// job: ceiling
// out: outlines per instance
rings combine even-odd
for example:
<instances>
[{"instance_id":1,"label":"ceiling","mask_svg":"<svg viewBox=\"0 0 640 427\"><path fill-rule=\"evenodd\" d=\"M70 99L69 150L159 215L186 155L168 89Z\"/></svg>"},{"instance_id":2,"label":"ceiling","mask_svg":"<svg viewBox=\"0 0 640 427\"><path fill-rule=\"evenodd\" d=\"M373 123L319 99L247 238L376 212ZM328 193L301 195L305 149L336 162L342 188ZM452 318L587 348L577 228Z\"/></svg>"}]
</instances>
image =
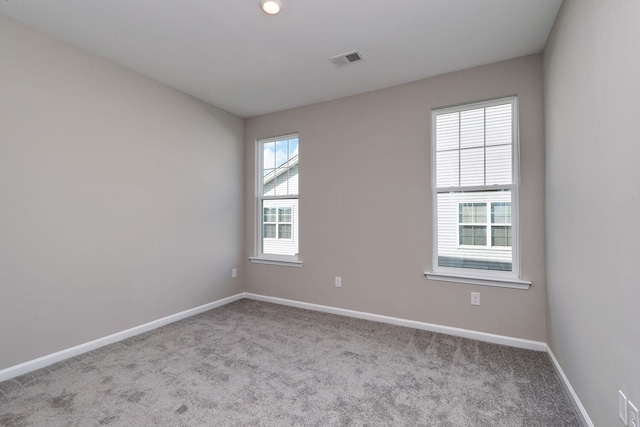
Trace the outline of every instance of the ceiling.
<instances>
[{"instance_id":1,"label":"ceiling","mask_svg":"<svg viewBox=\"0 0 640 427\"><path fill-rule=\"evenodd\" d=\"M257 0L54 0L6 0L0 2L0 13L237 115L245 118L365 92L450 72L542 51L562 0L283 0L283 11L272 17L261 11ZM355 50L362 54L364 61L337 68L329 62L328 58Z\"/></svg>"}]
</instances>

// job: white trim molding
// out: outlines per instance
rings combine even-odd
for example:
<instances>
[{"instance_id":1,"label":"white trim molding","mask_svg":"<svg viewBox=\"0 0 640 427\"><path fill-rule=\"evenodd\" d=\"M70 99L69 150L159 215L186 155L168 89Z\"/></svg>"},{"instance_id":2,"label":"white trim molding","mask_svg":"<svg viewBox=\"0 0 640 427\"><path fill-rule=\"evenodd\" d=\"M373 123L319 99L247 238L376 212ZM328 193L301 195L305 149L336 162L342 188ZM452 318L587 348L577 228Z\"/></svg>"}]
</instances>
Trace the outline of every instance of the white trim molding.
<instances>
[{"instance_id":1,"label":"white trim molding","mask_svg":"<svg viewBox=\"0 0 640 427\"><path fill-rule=\"evenodd\" d=\"M61 361L134 336L166 325L204 312L230 303L242 299L244 296L243 292L235 295L174 314L122 331L85 343L53 353L7 368L0 370L0 382L37 370Z\"/></svg>"},{"instance_id":2,"label":"white trim molding","mask_svg":"<svg viewBox=\"0 0 640 427\"><path fill-rule=\"evenodd\" d=\"M555 369L559 375L565 387L569 394L578 413L581 417L584 424L588 427L595 427L589 416L585 408L582 404L577 394L570 383L567 377L563 371L558 361L555 357L550 347L546 343L546 351L550 358Z\"/></svg>"},{"instance_id":3,"label":"white trim molding","mask_svg":"<svg viewBox=\"0 0 640 427\"><path fill-rule=\"evenodd\" d=\"M505 279L496 277L490 278L485 278L477 276L470 276L458 274L434 272L425 272L424 274L429 280L478 285L527 290L533 283L515 278Z\"/></svg>"},{"instance_id":4,"label":"white trim molding","mask_svg":"<svg viewBox=\"0 0 640 427\"><path fill-rule=\"evenodd\" d=\"M553 364L569 394L578 413L587 427L594 427L593 423L568 379L547 343L459 328L393 317L329 306L315 304L245 292L238 294L168 316L113 334L4 369L0 371L0 382L11 379L96 349L134 336L245 298L249 299L333 314L439 333L503 345L537 351L543 351L548 354Z\"/></svg>"},{"instance_id":5,"label":"white trim molding","mask_svg":"<svg viewBox=\"0 0 640 427\"><path fill-rule=\"evenodd\" d=\"M546 343L530 340L499 335L454 327L440 325L405 319L352 310L297 301L273 297L250 293L244 293L245 298L311 310L384 323L445 334L514 347L538 351L546 351L547 347Z\"/></svg>"},{"instance_id":6,"label":"white trim molding","mask_svg":"<svg viewBox=\"0 0 640 427\"><path fill-rule=\"evenodd\" d=\"M270 257L260 256L253 256L248 258L250 262L260 264L278 265L282 266L295 267L299 268L303 266L303 261L297 259L293 257L286 258L282 257L281 258L269 256Z\"/></svg>"}]
</instances>

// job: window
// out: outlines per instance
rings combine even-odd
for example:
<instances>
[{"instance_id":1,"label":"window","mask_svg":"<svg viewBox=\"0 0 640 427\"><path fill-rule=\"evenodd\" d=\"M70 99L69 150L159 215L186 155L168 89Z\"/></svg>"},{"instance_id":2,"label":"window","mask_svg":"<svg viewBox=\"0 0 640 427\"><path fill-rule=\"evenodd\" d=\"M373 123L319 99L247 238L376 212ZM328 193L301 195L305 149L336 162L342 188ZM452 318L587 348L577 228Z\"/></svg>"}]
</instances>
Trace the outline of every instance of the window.
<instances>
[{"instance_id":1,"label":"window","mask_svg":"<svg viewBox=\"0 0 640 427\"><path fill-rule=\"evenodd\" d=\"M493 247L512 247L511 216L511 203L508 202L491 203L491 243Z\"/></svg>"},{"instance_id":2,"label":"window","mask_svg":"<svg viewBox=\"0 0 640 427\"><path fill-rule=\"evenodd\" d=\"M302 263L298 260L299 246L299 214L298 201L299 193L298 189L299 171L299 140L296 134L261 140L257 142L257 187L256 256L249 258L255 262L262 262L298 266Z\"/></svg>"},{"instance_id":3,"label":"window","mask_svg":"<svg viewBox=\"0 0 640 427\"><path fill-rule=\"evenodd\" d=\"M518 153L516 97L438 110L432 113L433 192L434 202L434 276L443 275L521 282L518 278L517 251L517 233Z\"/></svg>"},{"instance_id":4,"label":"window","mask_svg":"<svg viewBox=\"0 0 640 427\"><path fill-rule=\"evenodd\" d=\"M511 202L499 202L495 203L491 203L491 214L490 219L487 215L487 203L459 203L458 240L460 246L464 245L484 247L511 247ZM490 236L489 241L486 236Z\"/></svg>"},{"instance_id":5,"label":"window","mask_svg":"<svg viewBox=\"0 0 640 427\"><path fill-rule=\"evenodd\" d=\"M263 239L285 239L292 240L293 213L292 215L293 209L292 205L287 207L263 207Z\"/></svg>"},{"instance_id":6,"label":"window","mask_svg":"<svg viewBox=\"0 0 640 427\"><path fill-rule=\"evenodd\" d=\"M482 246L486 246L487 239L486 212L486 203L460 203L459 208L459 245Z\"/></svg>"}]
</instances>

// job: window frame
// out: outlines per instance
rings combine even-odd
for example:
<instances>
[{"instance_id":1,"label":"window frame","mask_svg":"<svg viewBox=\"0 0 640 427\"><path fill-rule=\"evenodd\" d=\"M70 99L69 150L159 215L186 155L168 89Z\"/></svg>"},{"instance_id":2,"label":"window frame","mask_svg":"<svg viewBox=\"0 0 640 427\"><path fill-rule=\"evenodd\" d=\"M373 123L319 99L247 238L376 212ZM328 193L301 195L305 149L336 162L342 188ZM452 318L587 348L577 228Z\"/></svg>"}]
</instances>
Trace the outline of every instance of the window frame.
<instances>
[{"instance_id":1,"label":"window frame","mask_svg":"<svg viewBox=\"0 0 640 427\"><path fill-rule=\"evenodd\" d=\"M508 96L485 101L466 103L448 107L433 109L431 113L431 157L432 231L433 240L432 253L432 272L424 272L427 279L442 281L513 288L522 289L528 289L532 282L520 279L519 191L520 185L519 160L520 156L519 125L519 113L517 96ZM482 108L487 108L511 103L512 123L511 165L512 173L510 185L480 186L457 186L455 191L466 192L488 190L507 190L511 192L511 247L498 247L486 246L495 250L510 249L512 256L512 271L502 271L440 266L438 264L438 206L437 201L439 190L437 186L437 171L436 120L439 115ZM487 206L487 243L492 244L491 227L491 213L490 209L492 201L488 201ZM440 192L445 194L444 188L440 188ZM472 249L479 246L467 246Z\"/></svg>"},{"instance_id":2,"label":"window frame","mask_svg":"<svg viewBox=\"0 0 640 427\"><path fill-rule=\"evenodd\" d=\"M297 194L265 196L263 189L264 179L262 175L264 169L263 146L268 143L297 138L298 140L298 150L300 150L299 140L300 138L298 133L291 133L267 138L257 139L255 145L256 152L254 170L255 175L254 220L254 255L248 258L253 263L279 265L293 267L302 267L303 262L300 256L300 241L298 236L298 255L286 255L263 253L263 240L268 239L274 241L292 241L294 238L294 216L295 206L292 205L282 206L291 208L291 222L287 223L291 225L291 239L279 239L279 207L276 207L276 222L271 224L276 224L276 238L264 238L263 217L263 204L265 200L285 200L294 199L298 200L298 222L300 219L300 189L299 185ZM298 157L298 180L300 173L300 163Z\"/></svg>"}]
</instances>

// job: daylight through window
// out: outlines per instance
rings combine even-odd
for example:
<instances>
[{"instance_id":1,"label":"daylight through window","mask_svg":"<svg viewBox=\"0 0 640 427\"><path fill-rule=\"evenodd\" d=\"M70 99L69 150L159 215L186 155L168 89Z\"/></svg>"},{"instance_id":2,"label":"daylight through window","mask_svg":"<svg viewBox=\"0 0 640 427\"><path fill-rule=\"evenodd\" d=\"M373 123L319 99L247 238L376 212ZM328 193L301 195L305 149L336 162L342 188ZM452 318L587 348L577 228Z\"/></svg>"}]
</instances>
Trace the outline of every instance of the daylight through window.
<instances>
[{"instance_id":1,"label":"daylight through window","mask_svg":"<svg viewBox=\"0 0 640 427\"><path fill-rule=\"evenodd\" d=\"M259 231L258 247L259 255L297 256L299 240L298 177L299 152L298 154L299 141L297 134L259 141L258 202L260 211L258 227Z\"/></svg>"},{"instance_id":2,"label":"daylight through window","mask_svg":"<svg viewBox=\"0 0 640 427\"><path fill-rule=\"evenodd\" d=\"M434 270L451 271L462 269L473 269L488 272L502 272L517 273L515 264L517 248L515 244L517 231L514 226L516 215L517 175L514 160L517 147L516 98L501 100L433 111L434 201L436 223L434 245Z\"/></svg>"}]
</instances>

